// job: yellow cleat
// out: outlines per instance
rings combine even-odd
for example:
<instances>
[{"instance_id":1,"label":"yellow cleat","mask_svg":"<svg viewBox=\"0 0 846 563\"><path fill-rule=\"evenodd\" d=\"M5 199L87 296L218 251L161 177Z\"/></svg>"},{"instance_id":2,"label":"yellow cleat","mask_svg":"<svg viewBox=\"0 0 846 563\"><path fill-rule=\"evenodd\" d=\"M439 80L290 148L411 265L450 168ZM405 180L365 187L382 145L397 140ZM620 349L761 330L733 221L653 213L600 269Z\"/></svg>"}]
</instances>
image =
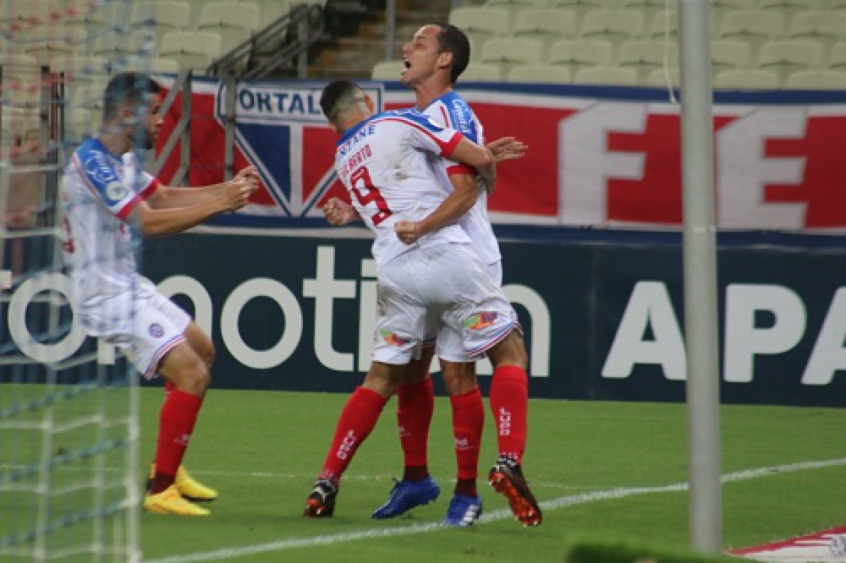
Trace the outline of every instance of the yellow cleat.
<instances>
[{"instance_id":1,"label":"yellow cleat","mask_svg":"<svg viewBox=\"0 0 846 563\"><path fill-rule=\"evenodd\" d=\"M215 500L218 496L217 491L206 486L195 480L185 468L180 465L177 471L174 484L183 497L193 502L209 502ZM148 477L148 484L147 488L149 489L155 476L155 464L152 464Z\"/></svg>"},{"instance_id":2,"label":"yellow cleat","mask_svg":"<svg viewBox=\"0 0 846 563\"><path fill-rule=\"evenodd\" d=\"M144 499L143 504L143 509L149 512L160 514L172 514L190 516L206 516L210 514L209 510L198 506L192 503L181 496L175 485L173 485L162 492L157 494L147 494Z\"/></svg>"},{"instance_id":3,"label":"yellow cleat","mask_svg":"<svg viewBox=\"0 0 846 563\"><path fill-rule=\"evenodd\" d=\"M196 502L207 502L215 500L218 496L217 491L202 484L194 479L183 466L180 466L175 477L175 485L181 495L190 500Z\"/></svg>"}]
</instances>

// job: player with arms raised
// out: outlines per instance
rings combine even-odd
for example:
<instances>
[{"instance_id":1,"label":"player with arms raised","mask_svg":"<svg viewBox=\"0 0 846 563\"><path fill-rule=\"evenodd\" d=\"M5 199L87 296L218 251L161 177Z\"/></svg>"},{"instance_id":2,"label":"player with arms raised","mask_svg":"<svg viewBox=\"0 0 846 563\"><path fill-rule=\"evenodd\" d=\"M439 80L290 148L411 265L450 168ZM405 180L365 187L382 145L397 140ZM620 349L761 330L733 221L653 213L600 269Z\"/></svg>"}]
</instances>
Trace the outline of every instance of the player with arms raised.
<instances>
[{"instance_id":1,"label":"player with arms raised","mask_svg":"<svg viewBox=\"0 0 846 563\"><path fill-rule=\"evenodd\" d=\"M150 281L139 274L135 257L139 235L156 236L182 232L217 214L242 208L258 185L254 168L245 168L232 181L202 188L175 188L162 185L158 180L139 169L133 148L147 150L154 146L162 124L160 86L144 74L126 72L112 77L105 90L102 127L97 137L84 141L73 154L63 175L62 192L66 226L65 261L71 275L73 307L87 333L121 348L144 377L151 378L160 373L167 381L168 392L161 410L154 470L143 507L150 512L186 515L208 515L209 511L186 499L213 500L218 494L191 479L181 464L210 380L209 369L215 355L212 342L184 311L161 294Z\"/></svg>"},{"instance_id":2,"label":"player with arms raised","mask_svg":"<svg viewBox=\"0 0 846 563\"><path fill-rule=\"evenodd\" d=\"M362 442L369 435L386 403L404 377L408 362L418 352L431 326L438 326L437 340L460 345L469 358L486 352L504 364L521 363L520 337L515 313L471 246L471 239L455 222L459 218L427 162L427 153L447 157L488 171L495 160L492 152L471 142L455 130L444 129L414 110L386 112L373 116L373 102L353 83L338 80L325 87L320 103L333 129L342 135L336 151L336 170L350 193L356 211L376 235L372 250L377 264L380 311L371 367L362 385L352 394L342 413L322 471L307 502L304 514L315 518L333 515L340 478ZM417 222L444 226L424 233L413 228ZM419 234L411 245L406 234L407 227Z\"/></svg>"}]
</instances>

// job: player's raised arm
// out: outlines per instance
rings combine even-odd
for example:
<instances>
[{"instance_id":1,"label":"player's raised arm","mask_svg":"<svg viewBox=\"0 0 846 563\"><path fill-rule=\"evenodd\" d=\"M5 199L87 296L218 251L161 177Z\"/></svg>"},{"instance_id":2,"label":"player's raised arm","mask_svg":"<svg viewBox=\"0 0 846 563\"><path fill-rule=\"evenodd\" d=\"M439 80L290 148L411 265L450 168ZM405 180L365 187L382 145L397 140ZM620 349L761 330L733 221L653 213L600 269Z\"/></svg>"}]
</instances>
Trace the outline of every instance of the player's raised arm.
<instances>
[{"instance_id":1,"label":"player's raised arm","mask_svg":"<svg viewBox=\"0 0 846 563\"><path fill-rule=\"evenodd\" d=\"M251 165L240 170L232 180L216 184L198 187L176 187L160 185L153 195L147 200L150 206L156 209L163 209L193 206L223 195L228 185L232 182L246 181L258 183L258 173L255 167Z\"/></svg>"},{"instance_id":2,"label":"player's raised arm","mask_svg":"<svg viewBox=\"0 0 846 563\"><path fill-rule=\"evenodd\" d=\"M238 210L247 204L250 196L257 188L256 180L245 177L240 177L223 184L219 195L204 200L199 203L185 207L158 209L152 207L143 201L138 204L130 216L130 220L139 226L145 236L158 236L178 233L193 227L220 213Z\"/></svg>"}]
</instances>

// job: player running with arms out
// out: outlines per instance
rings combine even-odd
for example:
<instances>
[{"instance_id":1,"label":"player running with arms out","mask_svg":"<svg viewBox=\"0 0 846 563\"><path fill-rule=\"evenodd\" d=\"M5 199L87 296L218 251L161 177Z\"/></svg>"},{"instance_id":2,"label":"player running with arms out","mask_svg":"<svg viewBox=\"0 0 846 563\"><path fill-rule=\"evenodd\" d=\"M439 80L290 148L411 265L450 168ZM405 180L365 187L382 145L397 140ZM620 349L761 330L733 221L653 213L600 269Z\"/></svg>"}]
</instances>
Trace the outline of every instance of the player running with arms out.
<instances>
[{"instance_id":1,"label":"player running with arms out","mask_svg":"<svg viewBox=\"0 0 846 563\"><path fill-rule=\"evenodd\" d=\"M361 443L369 435L386 403L404 377L407 364L423 342L434 318L439 325L438 340L459 345L469 358L486 352L506 362L521 362L515 340L520 339L514 311L471 246L469 236L454 222L420 237L414 245L404 244L395 233L400 220L420 221L442 209L446 197L426 159L426 152L441 155L485 170L495 160L490 151L471 142L454 130L442 128L413 110L387 112L372 116L373 102L353 83L338 80L325 88L320 103L334 130L342 134L336 154L336 170L351 194L357 212L376 236L373 247L377 270L380 312L371 367L362 385L353 393L343 410L322 471L307 502L304 514L313 518L333 515L340 479Z\"/></svg>"},{"instance_id":2,"label":"player running with arms out","mask_svg":"<svg viewBox=\"0 0 846 563\"><path fill-rule=\"evenodd\" d=\"M415 91L417 109L436 120L460 131L471 140L482 143L484 137L482 125L467 103L453 88L470 61L470 42L461 30L452 25L428 24L419 29L402 50L406 67L400 79ZM396 517L437 497L440 488L428 472L427 459L428 433L434 406L432 382L428 370L435 347L425 347L420 359L411 361L405 383L399 386L397 415L405 461L403 479L392 489L389 500L374 512L375 519ZM484 422L484 406L475 373L475 363L445 354L439 341L437 351L445 384L451 402L458 468L456 484L447 517L455 525L472 525L471 515L480 516L482 505L476 487L479 453ZM502 283L501 254L487 214L487 193L493 189L493 182L477 182L476 170L458 163L438 158L431 163L449 196L448 200L460 217L459 223L472 239L474 250L480 255L497 285ZM520 466L525 445L526 424L518 424L516 431L497 424L500 458L489 473L489 482L507 497L516 517L529 526L540 522L541 512L523 477ZM492 384L491 408L497 421L516 414L517 420L525 422L528 402L528 385L521 373L504 366ZM402 223L397 232L404 242L413 243L416 238L443 223L430 217L423 221ZM527 147L505 138L487 144L499 161L521 158ZM334 224L342 224L358 218L353 208L341 201L331 201L326 216ZM525 372L525 360L519 366Z\"/></svg>"},{"instance_id":3,"label":"player running with arms out","mask_svg":"<svg viewBox=\"0 0 846 563\"><path fill-rule=\"evenodd\" d=\"M62 193L67 238L64 245L65 259L71 278L74 309L87 333L121 348L144 377L151 378L158 374L166 378L167 394L161 410L154 469L142 507L150 512L189 515L208 515L209 511L186 499L213 500L218 494L192 479L181 464L210 380L209 370L215 354L212 342L182 309L159 293L152 282L139 274L135 258L136 242L139 236L160 236L185 231L218 214L242 208L258 186L255 168L245 168L230 182L199 188L175 188L162 185L158 180L139 169L133 149L146 150L153 148L162 124L160 86L144 74L127 72L112 77L105 89L102 127L97 136L82 143L73 154L63 174Z\"/></svg>"}]
</instances>

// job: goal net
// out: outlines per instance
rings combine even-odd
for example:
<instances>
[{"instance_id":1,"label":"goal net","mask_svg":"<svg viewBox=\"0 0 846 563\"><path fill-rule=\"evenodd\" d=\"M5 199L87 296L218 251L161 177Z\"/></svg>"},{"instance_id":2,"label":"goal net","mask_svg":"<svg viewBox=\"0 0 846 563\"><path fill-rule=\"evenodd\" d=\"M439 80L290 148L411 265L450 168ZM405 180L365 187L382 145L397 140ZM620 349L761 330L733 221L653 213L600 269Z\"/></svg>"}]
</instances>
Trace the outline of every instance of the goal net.
<instances>
[{"instance_id":1,"label":"goal net","mask_svg":"<svg viewBox=\"0 0 846 563\"><path fill-rule=\"evenodd\" d=\"M0 561L140 561L138 520L141 486L137 453L137 391L135 371L114 350L86 337L70 306L70 283L62 268L63 221L59 187L62 170L78 143L95 134L100 122L104 87L111 75L123 70L146 71L156 42L151 18L156 2L124 0L0 0L0 273Z\"/></svg>"}]
</instances>

